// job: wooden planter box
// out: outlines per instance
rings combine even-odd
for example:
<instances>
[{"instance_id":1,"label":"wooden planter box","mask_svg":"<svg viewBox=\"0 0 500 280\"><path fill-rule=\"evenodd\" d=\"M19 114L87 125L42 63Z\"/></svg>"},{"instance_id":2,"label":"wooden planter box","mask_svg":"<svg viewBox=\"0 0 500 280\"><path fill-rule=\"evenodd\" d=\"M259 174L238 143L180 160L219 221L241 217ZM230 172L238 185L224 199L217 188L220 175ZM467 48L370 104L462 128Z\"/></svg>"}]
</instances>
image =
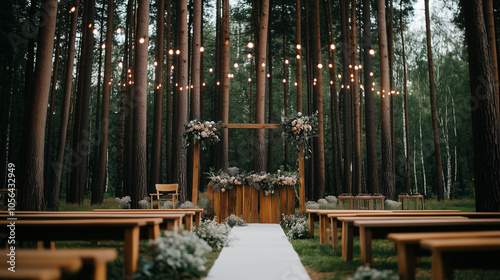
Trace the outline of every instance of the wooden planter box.
<instances>
[{"instance_id":1,"label":"wooden planter box","mask_svg":"<svg viewBox=\"0 0 500 280\"><path fill-rule=\"evenodd\" d=\"M239 186L235 186L233 189L222 192L214 191L210 183L208 189L208 197L211 201L211 206L218 221L221 222L232 214L242 217L248 223L279 223L281 216L284 215L295 214L295 189L288 186L282 186L276 189L274 195L264 195L264 191L258 191L252 186L247 185Z\"/></svg>"}]
</instances>

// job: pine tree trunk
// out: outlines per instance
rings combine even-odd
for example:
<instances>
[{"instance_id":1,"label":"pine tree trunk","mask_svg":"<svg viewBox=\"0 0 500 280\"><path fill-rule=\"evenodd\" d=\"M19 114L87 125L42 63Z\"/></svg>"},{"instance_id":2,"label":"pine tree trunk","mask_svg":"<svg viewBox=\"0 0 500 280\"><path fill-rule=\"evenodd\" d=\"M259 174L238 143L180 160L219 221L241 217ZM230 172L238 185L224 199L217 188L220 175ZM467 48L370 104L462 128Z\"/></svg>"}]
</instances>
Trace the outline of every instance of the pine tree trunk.
<instances>
[{"instance_id":1,"label":"pine tree trunk","mask_svg":"<svg viewBox=\"0 0 500 280\"><path fill-rule=\"evenodd\" d=\"M53 69L51 86L50 93L50 106L48 116L48 121L46 149L45 155L44 174L44 187L44 196L46 200L45 203L46 207L51 204L59 203L59 197L55 198L50 195L51 189L50 190L51 184L50 185L51 176L51 151L52 145L54 105L59 65L59 61L61 45L61 37L63 26L63 22L64 6L60 6L59 9L58 23L56 41L55 59Z\"/></svg>"},{"instance_id":2,"label":"pine tree trunk","mask_svg":"<svg viewBox=\"0 0 500 280\"><path fill-rule=\"evenodd\" d=\"M222 117L222 123L229 123L229 86L230 52L230 32L229 19L230 15L229 6L229 0L222 0L222 45L222 68L221 77ZM222 130L221 145L221 168L226 171L229 166L229 132L227 128Z\"/></svg>"},{"instance_id":3,"label":"pine tree trunk","mask_svg":"<svg viewBox=\"0 0 500 280\"><path fill-rule=\"evenodd\" d=\"M267 91L268 99L268 123L273 123L273 80L274 76L273 71L273 57L272 38L271 27L268 30L268 42L267 40L268 45L267 49L268 55L268 73L269 77L267 78L268 84L268 93ZM273 134L272 130L267 130L267 164L266 162L267 167L267 171L270 172L273 168ZM270 8L269 15L269 22L272 22L272 8ZM272 0L270 0L270 6L274 5L273 4Z\"/></svg>"},{"instance_id":4,"label":"pine tree trunk","mask_svg":"<svg viewBox=\"0 0 500 280\"><path fill-rule=\"evenodd\" d=\"M487 34L484 22L481 0L474 0L466 1L462 0L461 3L465 17L466 31L466 37L468 45L469 66L471 94L472 123L474 159L476 211L480 212L487 211L491 211L500 212L500 154L499 135L500 131L495 93L494 75L490 52L488 48Z\"/></svg>"},{"instance_id":5,"label":"pine tree trunk","mask_svg":"<svg viewBox=\"0 0 500 280\"><path fill-rule=\"evenodd\" d=\"M131 201L131 208L138 208L138 201L144 198L147 192L147 168L146 145L147 109L147 89L148 85L147 78L148 48L149 36L148 38L149 16L149 0L139 0L137 10L137 19L135 49L135 58L134 97L133 102L134 108L133 115L132 165L134 172L132 178Z\"/></svg>"},{"instance_id":6,"label":"pine tree trunk","mask_svg":"<svg viewBox=\"0 0 500 280\"><path fill-rule=\"evenodd\" d=\"M166 58L166 62L167 70L165 74L165 91L166 99L165 118L166 126L165 124L166 152L165 164L166 166L166 176L167 174L166 182L172 182L173 178L172 173L172 168L173 164L172 159L172 119L171 84L171 74L172 58L173 50L170 54L171 46L171 0L167 0L166 5L167 18L166 19L166 48L169 52Z\"/></svg>"},{"instance_id":7,"label":"pine tree trunk","mask_svg":"<svg viewBox=\"0 0 500 280\"><path fill-rule=\"evenodd\" d=\"M177 92L177 115L175 131L177 141L173 142L174 147L172 148L176 150L176 163L174 167L175 180L179 185L180 194L179 201L185 201L187 198L187 173L186 150L181 147L185 144L185 140L181 140L184 129L184 126L188 121L188 49L187 7L187 0L180 0L178 3L178 21L179 25L177 29L178 43L178 47L180 54L176 56L178 60L177 73L176 72L178 85Z\"/></svg>"},{"instance_id":8,"label":"pine tree trunk","mask_svg":"<svg viewBox=\"0 0 500 280\"><path fill-rule=\"evenodd\" d=\"M363 34L363 49L364 75L365 109L366 144L366 156L367 160L366 167L366 181L367 191L371 193L379 193L378 162L377 156L376 141L375 112L375 93L373 85L373 60L370 52L372 45L372 41L370 11L370 0L363 0L363 23L364 27Z\"/></svg>"},{"instance_id":9,"label":"pine tree trunk","mask_svg":"<svg viewBox=\"0 0 500 280\"><path fill-rule=\"evenodd\" d=\"M411 186L411 170L410 148L409 131L408 108L408 100L407 77L407 70L406 57L404 36L403 15L402 2L400 2L400 26L401 30L402 50L403 65L404 79L404 103L403 107L404 113L403 112L404 122L404 133L405 133L404 137L406 145L405 148L405 155L406 161L405 170L405 174L406 192L410 194Z\"/></svg>"},{"instance_id":10,"label":"pine tree trunk","mask_svg":"<svg viewBox=\"0 0 500 280\"><path fill-rule=\"evenodd\" d=\"M499 80L499 76L497 54L497 50L495 34L495 25L493 4L493 0L483 0L484 14L485 23L488 41L491 56L493 71L495 87L497 107L498 114L500 115L500 97Z\"/></svg>"},{"instance_id":11,"label":"pine tree trunk","mask_svg":"<svg viewBox=\"0 0 500 280\"><path fill-rule=\"evenodd\" d=\"M427 47L427 55L429 71L429 87L430 91L431 113L432 117L433 137L434 141L436 166L437 188L437 192L438 200L443 200L444 198L443 180L442 173L443 175L442 165L440 144L439 135L439 131L437 121L437 111L435 86L434 75L434 70L432 50L431 41L430 24L429 7L429 0L425 0L426 29Z\"/></svg>"},{"instance_id":12,"label":"pine tree trunk","mask_svg":"<svg viewBox=\"0 0 500 280\"><path fill-rule=\"evenodd\" d=\"M155 4L157 5L156 33L157 35L155 49L155 71L154 106L153 129L153 133L151 157L150 177L150 181L147 187L148 191L154 191L154 185L160 183L161 167L162 126L163 122L163 100L164 82L163 78L164 74L164 29L165 1L159 1Z\"/></svg>"},{"instance_id":13,"label":"pine tree trunk","mask_svg":"<svg viewBox=\"0 0 500 280\"><path fill-rule=\"evenodd\" d=\"M393 160L391 127L390 108L390 87L389 66L387 42L386 20L385 13L385 0L377 0L378 12L377 17L379 41L380 60L381 90L381 133L382 173L381 190L387 199L395 199L394 170Z\"/></svg>"},{"instance_id":14,"label":"pine tree trunk","mask_svg":"<svg viewBox=\"0 0 500 280\"><path fill-rule=\"evenodd\" d=\"M20 167L19 184L19 210L29 210L38 211L42 210L43 206L44 181L43 174L44 159L43 155L44 151L45 126L47 111L48 96L50 87L51 70L54 40L57 8L57 0L47 0L42 2L42 6L41 15L44 20L40 27L39 31L36 63L33 84L38 85L33 90L31 98L26 100L27 110L24 127L23 143L21 152L22 164Z\"/></svg>"},{"instance_id":15,"label":"pine tree trunk","mask_svg":"<svg viewBox=\"0 0 500 280\"><path fill-rule=\"evenodd\" d=\"M296 73L297 87L296 85L297 91L297 109L296 107L297 112L303 112L302 103L302 64L301 51L302 47L301 42L301 0L296 0L296 32L295 37L297 45L296 46Z\"/></svg>"},{"instance_id":16,"label":"pine tree trunk","mask_svg":"<svg viewBox=\"0 0 500 280\"><path fill-rule=\"evenodd\" d=\"M65 62L66 62L65 68L63 92L63 100L61 105L60 122L60 127L58 141L58 147L55 161L52 163L50 175L52 177L50 181L50 192L46 202L47 208L51 210L58 210L59 206L59 200L54 198L59 198L60 193L63 164L64 155L66 143L67 129L69 118L71 95L73 76L73 71L75 51L76 31L77 26L79 1L75 2L72 7L75 7L75 11L71 13L71 20L67 46L68 48Z\"/></svg>"},{"instance_id":17,"label":"pine tree trunk","mask_svg":"<svg viewBox=\"0 0 500 280\"><path fill-rule=\"evenodd\" d=\"M353 189L355 193L362 193L362 157L361 134L361 122L359 98L358 71L357 48L357 38L356 15L356 0L351 0L351 38L350 42L351 44L350 63L353 67L350 67L352 75L350 84L352 97L353 123L354 152L353 171L353 178L354 180Z\"/></svg>"},{"instance_id":18,"label":"pine tree trunk","mask_svg":"<svg viewBox=\"0 0 500 280\"><path fill-rule=\"evenodd\" d=\"M103 200L106 183L106 170L108 149L109 127L110 99L110 93L112 80L111 75L111 62L114 27L113 29L114 11L114 0L109 0L108 2L105 49L104 73L102 99L102 103L101 126L99 132L101 136L99 144L99 154L95 156L99 159L97 159L93 183L92 196L91 204L102 204Z\"/></svg>"},{"instance_id":19,"label":"pine tree trunk","mask_svg":"<svg viewBox=\"0 0 500 280\"><path fill-rule=\"evenodd\" d=\"M266 71L267 59L266 55L269 17L269 0L263 0L260 9L260 17L258 33L257 55L256 66L257 70L256 101L256 116L255 123L265 123L265 103L266 81ZM254 171L266 171L266 156L265 133L265 129L257 129L255 133L254 146L255 151L254 154Z\"/></svg>"},{"instance_id":20,"label":"pine tree trunk","mask_svg":"<svg viewBox=\"0 0 500 280\"><path fill-rule=\"evenodd\" d=\"M349 12L349 0L344 0L341 2L342 10L341 14L342 22L343 52L343 68L341 92L343 100L343 120L344 142L344 174L343 191L346 193L353 193L352 184L352 154L353 150L352 143L352 126L351 103L352 99L350 85L348 88L349 82L349 64L350 40L348 24Z\"/></svg>"},{"instance_id":21,"label":"pine tree trunk","mask_svg":"<svg viewBox=\"0 0 500 280\"><path fill-rule=\"evenodd\" d=\"M334 178L335 186L334 193L339 195L342 191L342 177L341 166L342 162L341 153L341 144L340 126L339 109L337 87L337 79L336 62L334 33L330 0L328 0L326 4L328 6L325 10L326 16L328 19L328 26L329 34L328 38L329 46L329 59L330 89L330 105L332 128L333 157L332 160L334 168Z\"/></svg>"}]
</instances>

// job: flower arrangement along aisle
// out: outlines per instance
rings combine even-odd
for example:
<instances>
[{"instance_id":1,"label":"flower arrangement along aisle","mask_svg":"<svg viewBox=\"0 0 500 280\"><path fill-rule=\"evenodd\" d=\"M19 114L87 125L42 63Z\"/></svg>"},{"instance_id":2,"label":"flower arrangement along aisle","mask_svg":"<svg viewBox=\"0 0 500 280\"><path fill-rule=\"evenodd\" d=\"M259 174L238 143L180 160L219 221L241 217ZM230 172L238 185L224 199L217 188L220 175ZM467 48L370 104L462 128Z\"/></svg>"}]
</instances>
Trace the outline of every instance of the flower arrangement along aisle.
<instances>
[{"instance_id":1,"label":"flower arrangement along aisle","mask_svg":"<svg viewBox=\"0 0 500 280\"><path fill-rule=\"evenodd\" d=\"M299 152L302 144L304 151L304 158L307 159L311 156L312 151L309 145L309 139L318 136L318 117L317 119L318 112L317 112L310 116L305 116L300 112L296 113L292 113L288 116L282 116L282 138L286 141L290 142Z\"/></svg>"},{"instance_id":2,"label":"flower arrangement along aisle","mask_svg":"<svg viewBox=\"0 0 500 280\"><path fill-rule=\"evenodd\" d=\"M220 135L221 133L218 127L222 124L221 122L207 121L199 120L195 119L184 125L185 129L183 134L183 138L186 139L186 147L191 145L195 145L200 143L202 149L205 150L207 146L220 141Z\"/></svg>"},{"instance_id":3,"label":"flower arrangement along aisle","mask_svg":"<svg viewBox=\"0 0 500 280\"><path fill-rule=\"evenodd\" d=\"M231 189L235 186L243 185L247 183L247 179L245 175L240 173L238 167L233 167L229 168L227 173L222 170L216 172L211 169L209 172L205 173L208 177L213 183L212 188L216 191L224 192Z\"/></svg>"}]
</instances>

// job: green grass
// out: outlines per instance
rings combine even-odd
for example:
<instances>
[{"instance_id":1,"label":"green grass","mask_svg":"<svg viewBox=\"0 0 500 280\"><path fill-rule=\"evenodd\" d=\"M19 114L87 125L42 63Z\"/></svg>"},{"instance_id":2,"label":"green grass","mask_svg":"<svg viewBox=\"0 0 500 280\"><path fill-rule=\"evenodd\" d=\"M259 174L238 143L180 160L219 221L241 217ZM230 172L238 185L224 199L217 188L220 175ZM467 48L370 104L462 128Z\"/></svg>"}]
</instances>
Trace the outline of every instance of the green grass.
<instances>
[{"instance_id":1,"label":"green grass","mask_svg":"<svg viewBox=\"0 0 500 280\"><path fill-rule=\"evenodd\" d=\"M112 197L107 197L109 198L104 198L103 203L104 204L96 205L91 205L89 199L84 200L84 203L80 205L78 204L68 204L67 205L65 201L60 201L60 204L59 211L91 211L94 209L115 209L119 208L117 202L114 197L113 199Z\"/></svg>"},{"instance_id":2,"label":"green grass","mask_svg":"<svg viewBox=\"0 0 500 280\"><path fill-rule=\"evenodd\" d=\"M331 243L326 245L320 244L318 233L314 238L297 240L291 240L292 245L299 255L312 280L335 279L344 279L352 277L358 267L361 266L360 255L359 238L355 236L353 246L353 261L349 262L345 262L341 255L341 249L334 252L332 249ZM387 240L373 240L372 246L373 252L373 260L372 267L381 270L389 269L397 273L397 258L393 243ZM462 200L452 200L443 202L439 202L434 200L425 200L425 210L449 210L456 209L469 212L475 212L475 203L473 199L466 199ZM474 270L456 270L454 279L467 280L471 279L482 280L500 279L500 270L490 270L486 271ZM417 264L416 275L418 280L431 280L431 257L423 257ZM315 233L319 232L319 228L315 228Z\"/></svg>"}]
</instances>

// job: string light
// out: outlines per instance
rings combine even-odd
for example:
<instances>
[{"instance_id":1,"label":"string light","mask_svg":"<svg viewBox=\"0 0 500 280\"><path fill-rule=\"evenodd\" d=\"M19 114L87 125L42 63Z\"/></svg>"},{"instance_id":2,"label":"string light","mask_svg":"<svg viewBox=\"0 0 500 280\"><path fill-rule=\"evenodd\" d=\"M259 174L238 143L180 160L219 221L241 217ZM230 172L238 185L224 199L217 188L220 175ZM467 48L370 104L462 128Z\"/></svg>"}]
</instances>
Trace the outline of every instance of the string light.
<instances>
[{"instance_id":1,"label":"string light","mask_svg":"<svg viewBox=\"0 0 500 280\"><path fill-rule=\"evenodd\" d=\"M298 86L298 83L296 82L294 82L294 86Z\"/></svg>"},{"instance_id":2,"label":"string light","mask_svg":"<svg viewBox=\"0 0 500 280\"><path fill-rule=\"evenodd\" d=\"M157 61L154 61L153 65L156 67L158 65Z\"/></svg>"},{"instance_id":3,"label":"string light","mask_svg":"<svg viewBox=\"0 0 500 280\"><path fill-rule=\"evenodd\" d=\"M76 8L77 7L72 7L70 11L71 13L74 12L75 12Z\"/></svg>"},{"instance_id":4,"label":"string light","mask_svg":"<svg viewBox=\"0 0 500 280\"><path fill-rule=\"evenodd\" d=\"M299 44L297 44L296 47L297 50L300 50L301 49L301 45Z\"/></svg>"},{"instance_id":5,"label":"string light","mask_svg":"<svg viewBox=\"0 0 500 280\"><path fill-rule=\"evenodd\" d=\"M173 55L174 53L174 52L171 48L168 53L170 54L168 55Z\"/></svg>"},{"instance_id":6,"label":"string light","mask_svg":"<svg viewBox=\"0 0 500 280\"><path fill-rule=\"evenodd\" d=\"M289 65L287 64L289 64L289 60L287 59L285 59L285 64Z\"/></svg>"},{"instance_id":7,"label":"string light","mask_svg":"<svg viewBox=\"0 0 500 280\"><path fill-rule=\"evenodd\" d=\"M248 59L251 59L252 58L252 54L248 53L247 56Z\"/></svg>"},{"instance_id":8,"label":"string light","mask_svg":"<svg viewBox=\"0 0 500 280\"><path fill-rule=\"evenodd\" d=\"M342 75L340 74L338 74L338 79L341 79L342 77Z\"/></svg>"},{"instance_id":9,"label":"string light","mask_svg":"<svg viewBox=\"0 0 500 280\"><path fill-rule=\"evenodd\" d=\"M238 63L234 63L234 68L238 68L239 66L239 64Z\"/></svg>"},{"instance_id":10,"label":"string light","mask_svg":"<svg viewBox=\"0 0 500 280\"><path fill-rule=\"evenodd\" d=\"M324 68L322 67L324 66L320 63L316 66L320 69Z\"/></svg>"},{"instance_id":11,"label":"string light","mask_svg":"<svg viewBox=\"0 0 500 280\"><path fill-rule=\"evenodd\" d=\"M213 72L213 68L209 68L209 72L212 73Z\"/></svg>"},{"instance_id":12,"label":"string light","mask_svg":"<svg viewBox=\"0 0 500 280\"><path fill-rule=\"evenodd\" d=\"M298 60L302 58L301 57L298 53L296 56L297 61Z\"/></svg>"},{"instance_id":13,"label":"string light","mask_svg":"<svg viewBox=\"0 0 500 280\"><path fill-rule=\"evenodd\" d=\"M252 42L248 42L247 47L251 49L255 46L254 45Z\"/></svg>"},{"instance_id":14,"label":"string light","mask_svg":"<svg viewBox=\"0 0 500 280\"><path fill-rule=\"evenodd\" d=\"M171 67L171 70L174 70L175 68L175 66L173 64Z\"/></svg>"},{"instance_id":15,"label":"string light","mask_svg":"<svg viewBox=\"0 0 500 280\"><path fill-rule=\"evenodd\" d=\"M180 55L181 51L180 50L176 50L176 55Z\"/></svg>"},{"instance_id":16,"label":"string light","mask_svg":"<svg viewBox=\"0 0 500 280\"><path fill-rule=\"evenodd\" d=\"M329 68L333 68L333 64L331 62L329 65Z\"/></svg>"},{"instance_id":17,"label":"string light","mask_svg":"<svg viewBox=\"0 0 500 280\"><path fill-rule=\"evenodd\" d=\"M370 55L374 55L375 53L374 49L370 49L369 52Z\"/></svg>"},{"instance_id":18,"label":"string light","mask_svg":"<svg viewBox=\"0 0 500 280\"><path fill-rule=\"evenodd\" d=\"M260 65L264 68L266 65L267 64L263 63Z\"/></svg>"},{"instance_id":19,"label":"string light","mask_svg":"<svg viewBox=\"0 0 500 280\"><path fill-rule=\"evenodd\" d=\"M267 77L268 78L272 77L271 76L268 72Z\"/></svg>"},{"instance_id":20,"label":"string light","mask_svg":"<svg viewBox=\"0 0 500 280\"><path fill-rule=\"evenodd\" d=\"M123 31L122 30L121 28L117 28L116 33L119 34Z\"/></svg>"},{"instance_id":21,"label":"string light","mask_svg":"<svg viewBox=\"0 0 500 280\"><path fill-rule=\"evenodd\" d=\"M252 82L252 78L248 78L248 82Z\"/></svg>"},{"instance_id":22,"label":"string light","mask_svg":"<svg viewBox=\"0 0 500 280\"><path fill-rule=\"evenodd\" d=\"M145 40L144 38L140 38L139 41L140 44L142 44L146 41Z\"/></svg>"},{"instance_id":23,"label":"string light","mask_svg":"<svg viewBox=\"0 0 500 280\"><path fill-rule=\"evenodd\" d=\"M203 46L200 47L200 52L204 52L204 50L205 50Z\"/></svg>"},{"instance_id":24,"label":"string light","mask_svg":"<svg viewBox=\"0 0 500 280\"><path fill-rule=\"evenodd\" d=\"M374 73L372 72L371 71L369 75L372 77L374 76Z\"/></svg>"},{"instance_id":25,"label":"string light","mask_svg":"<svg viewBox=\"0 0 500 280\"><path fill-rule=\"evenodd\" d=\"M330 47L331 50L335 50L336 48L334 44L331 44Z\"/></svg>"},{"instance_id":26,"label":"string light","mask_svg":"<svg viewBox=\"0 0 500 280\"><path fill-rule=\"evenodd\" d=\"M283 79L283 83L286 83L286 79Z\"/></svg>"}]
</instances>

